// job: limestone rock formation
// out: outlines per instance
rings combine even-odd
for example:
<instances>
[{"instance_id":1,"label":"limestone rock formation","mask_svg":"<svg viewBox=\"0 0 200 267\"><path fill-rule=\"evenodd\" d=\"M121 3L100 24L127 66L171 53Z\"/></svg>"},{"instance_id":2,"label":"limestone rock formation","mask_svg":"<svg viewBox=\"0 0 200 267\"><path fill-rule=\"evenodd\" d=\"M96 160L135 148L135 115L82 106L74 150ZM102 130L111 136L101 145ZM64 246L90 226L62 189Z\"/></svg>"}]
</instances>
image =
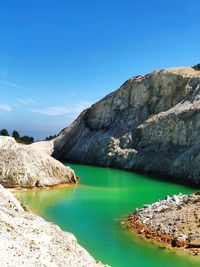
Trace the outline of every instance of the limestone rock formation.
<instances>
[{"instance_id":1,"label":"limestone rock formation","mask_svg":"<svg viewBox=\"0 0 200 267\"><path fill-rule=\"evenodd\" d=\"M35 186L39 187L42 186L51 186L60 184L71 183L76 183L76 177L72 169L63 165L63 164L48 155L45 149L41 149L40 146L34 145L23 145L16 142L14 138L10 137L6 137L0 136L0 182L3 186L8 187L26 187L31 188Z\"/></svg>"},{"instance_id":2,"label":"limestone rock formation","mask_svg":"<svg viewBox=\"0 0 200 267\"><path fill-rule=\"evenodd\" d=\"M23 210L22 206L20 204L14 197L9 190L4 188L0 184L0 219L1 217L0 226L0 251L1 265L11 267L19 266L22 267L32 267L39 266L54 267L58 266L63 267L100 267L104 265L95 261L88 253L88 252L79 245L75 237L69 233L61 231L59 227L51 223L47 222L41 218L29 212Z\"/></svg>"},{"instance_id":3,"label":"limestone rock formation","mask_svg":"<svg viewBox=\"0 0 200 267\"><path fill-rule=\"evenodd\" d=\"M137 76L127 81L116 91L110 94L80 114L80 116L68 127L64 129L54 141L55 150L54 155L60 159L104 166L111 166L121 168L144 171L164 176L173 177L181 183L200 184L200 74L199 67L179 67L181 68L160 69L144 76Z\"/></svg>"},{"instance_id":4,"label":"limestone rock formation","mask_svg":"<svg viewBox=\"0 0 200 267\"><path fill-rule=\"evenodd\" d=\"M40 150L41 152L41 150L45 152L49 155L53 155L52 154L54 150L54 145L52 140L48 141L39 141L35 142L30 145L32 149L33 148L37 150Z\"/></svg>"}]
</instances>

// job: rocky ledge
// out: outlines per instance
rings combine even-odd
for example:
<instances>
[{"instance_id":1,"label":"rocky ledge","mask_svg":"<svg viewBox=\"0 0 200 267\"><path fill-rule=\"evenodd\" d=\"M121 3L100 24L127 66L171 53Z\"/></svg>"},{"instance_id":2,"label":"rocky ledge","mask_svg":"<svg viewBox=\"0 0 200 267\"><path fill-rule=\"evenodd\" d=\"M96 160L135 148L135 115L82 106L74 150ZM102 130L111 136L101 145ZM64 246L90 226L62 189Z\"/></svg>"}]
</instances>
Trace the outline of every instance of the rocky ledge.
<instances>
[{"instance_id":1,"label":"rocky ledge","mask_svg":"<svg viewBox=\"0 0 200 267\"><path fill-rule=\"evenodd\" d=\"M175 247L183 249L191 254L196 255L200 255L200 212L199 214L200 206L200 195L196 194L185 195L179 194L172 197L167 196L165 200L160 201L150 205L144 205L144 207L136 210L133 214L131 214L125 222L127 226L146 238L159 242L163 244L167 247Z\"/></svg>"},{"instance_id":2,"label":"rocky ledge","mask_svg":"<svg viewBox=\"0 0 200 267\"><path fill-rule=\"evenodd\" d=\"M1 239L0 246L0 257L2 266L7 266L12 267L17 266L32 267L39 266L54 267L58 266L63 267L97 267L106 266L96 261L88 254L88 252L79 245L75 237L71 234L63 231L57 226L44 220L30 212L25 211L9 190L4 188L0 184L0 235Z\"/></svg>"},{"instance_id":3,"label":"rocky ledge","mask_svg":"<svg viewBox=\"0 0 200 267\"><path fill-rule=\"evenodd\" d=\"M53 155L62 160L80 162L97 165L149 172L164 177L170 177L181 183L186 183L200 186L200 72L199 65L192 67L181 67L158 70L144 76L137 76L132 78L127 81L117 90L93 105L88 109L81 113L79 117L68 127L64 129L54 141L55 150Z\"/></svg>"},{"instance_id":4,"label":"rocky ledge","mask_svg":"<svg viewBox=\"0 0 200 267\"><path fill-rule=\"evenodd\" d=\"M53 186L67 184L76 183L76 177L74 171L69 167L64 166L64 165L49 155L51 143L27 145L18 144L13 137L6 137L0 136L0 182L4 187L15 188L29 188L38 187Z\"/></svg>"}]
</instances>

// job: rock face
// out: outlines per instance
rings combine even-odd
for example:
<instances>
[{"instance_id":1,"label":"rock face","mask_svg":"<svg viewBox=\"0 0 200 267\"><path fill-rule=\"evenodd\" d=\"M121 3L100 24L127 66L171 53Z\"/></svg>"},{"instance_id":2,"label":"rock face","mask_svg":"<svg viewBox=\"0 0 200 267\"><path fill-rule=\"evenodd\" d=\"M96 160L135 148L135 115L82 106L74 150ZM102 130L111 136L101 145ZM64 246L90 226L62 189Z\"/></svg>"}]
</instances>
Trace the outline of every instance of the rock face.
<instances>
[{"instance_id":1,"label":"rock face","mask_svg":"<svg viewBox=\"0 0 200 267\"><path fill-rule=\"evenodd\" d=\"M104 166L110 166L121 168L144 171L166 176L173 177L179 182L200 185L200 73L199 68L185 67L179 68L161 69L144 76L137 76L127 81L116 91L110 94L80 114L80 115L70 126L63 130L54 141L55 150L54 155L60 159Z\"/></svg>"},{"instance_id":2,"label":"rock face","mask_svg":"<svg viewBox=\"0 0 200 267\"><path fill-rule=\"evenodd\" d=\"M51 223L47 222L41 218L31 213L24 210L8 189L4 189L0 184L0 219L1 217L0 226L0 257L2 266L7 266L11 267L18 266L26 266L33 267L37 266L56 267L56 266L63 267L77 267L81 266L86 267L98 267L105 266L100 263L97 263L77 242L77 241L73 235L69 233L61 231L59 227Z\"/></svg>"},{"instance_id":3,"label":"rock face","mask_svg":"<svg viewBox=\"0 0 200 267\"><path fill-rule=\"evenodd\" d=\"M138 233L143 235L148 238L167 244L173 247L183 247L190 253L196 255L200 255L200 216L199 212L200 206L200 195L185 195L179 194L172 197L167 196L165 200L159 201L150 205L144 205L144 207L136 210L136 212L130 215L126 223L127 226L133 229Z\"/></svg>"},{"instance_id":4,"label":"rock face","mask_svg":"<svg viewBox=\"0 0 200 267\"><path fill-rule=\"evenodd\" d=\"M16 143L15 139L11 137L6 137L0 136L0 182L3 186L8 187L26 187L31 188L35 186L39 187L42 186L52 186L60 184L71 183L76 183L76 177L72 169L64 166L64 165L47 154L46 149L41 149L41 144L40 146L34 145L23 145Z\"/></svg>"}]
</instances>

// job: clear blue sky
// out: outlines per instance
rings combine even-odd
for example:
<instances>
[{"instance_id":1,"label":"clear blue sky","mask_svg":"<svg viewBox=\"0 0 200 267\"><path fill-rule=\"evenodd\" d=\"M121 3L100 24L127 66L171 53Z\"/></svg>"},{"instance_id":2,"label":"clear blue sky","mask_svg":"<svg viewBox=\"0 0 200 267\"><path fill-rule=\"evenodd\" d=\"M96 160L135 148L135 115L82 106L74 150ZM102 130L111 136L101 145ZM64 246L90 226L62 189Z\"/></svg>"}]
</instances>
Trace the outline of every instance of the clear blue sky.
<instances>
[{"instance_id":1,"label":"clear blue sky","mask_svg":"<svg viewBox=\"0 0 200 267\"><path fill-rule=\"evenodd\" d=\"M10 131L16 128L22 134L32 135L36 138L42 138L48 135L56 133L66 126L86 107L95 102L108 93L116 89L126 80L135 75L148 73L154 69L175 66L189 66L200 62L200 0L194 0L137 0L31 0L7 0L0 2L0 128L6 128Z\"/></svg>"}]
</instances>

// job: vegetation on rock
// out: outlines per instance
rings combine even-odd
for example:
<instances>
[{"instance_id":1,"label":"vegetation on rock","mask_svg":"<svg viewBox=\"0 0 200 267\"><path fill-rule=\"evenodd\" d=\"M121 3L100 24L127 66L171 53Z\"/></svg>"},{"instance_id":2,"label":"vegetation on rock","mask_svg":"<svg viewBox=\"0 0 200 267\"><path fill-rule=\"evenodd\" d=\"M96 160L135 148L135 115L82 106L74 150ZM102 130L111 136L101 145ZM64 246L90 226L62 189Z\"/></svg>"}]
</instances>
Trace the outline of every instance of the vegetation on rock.
<instances>
[{"instance_id":1,"label":"vegetation on rock","mask_svg":"<svg viewBox=\"0 0 200 267\"><path fill-rule=\"evenodd\" d=\"M49 141L54 139L54 137L55 139L57 135L51 135L47 137L46 136L45 141Z\"/></svg>"},{"instance_id":2,"label":"vegetation on rock","mask_svg":"<svg viewBox=\"0 0 200 267\"><path fill-rule=\"evenodd\" d=\"M19 132L16 130L15 129L12 133L12 137L14 137L17 142L25 144L30 144L34 142L34 138L26 135L24 136L20 136ZM10 136L8 131L6 130L8 129L3 129L0 131L0 135L3 136Z\"/></svg>"},{"instance_id":3,"label":"vegetation on rock","mask_svg":"<svg viewBox=\"0 0 200 267\"><path fill-rule=\"evenodd\" d=\"M9 136L9 134L7 130L5 129L3 129L0 131L0 135L5 136Z\"/></svg>"}]
</instances>

